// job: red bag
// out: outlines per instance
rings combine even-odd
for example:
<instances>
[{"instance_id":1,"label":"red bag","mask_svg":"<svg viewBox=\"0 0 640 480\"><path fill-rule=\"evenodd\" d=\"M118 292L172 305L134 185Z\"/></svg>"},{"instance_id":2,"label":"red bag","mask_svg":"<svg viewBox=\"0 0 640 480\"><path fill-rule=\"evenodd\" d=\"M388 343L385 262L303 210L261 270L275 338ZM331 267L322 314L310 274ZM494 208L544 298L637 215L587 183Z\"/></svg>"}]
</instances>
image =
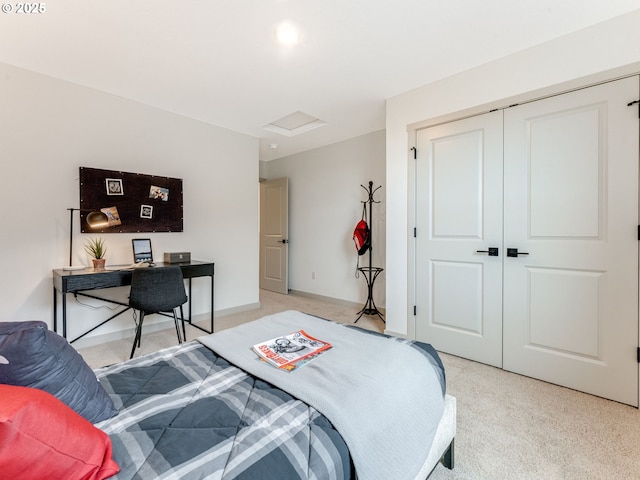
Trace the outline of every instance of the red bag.
<instances>
[{"instance_id":1,"label":"red bag","mask_svg":"<svg viewBox=\"0 0 640 480\"><path fill-rule=\"evenodd\" d=\"M364 255L369 249L371 247L370 230L366 221L366 204L363 213L363 217L357 224L353 234L353 239L357 250L359 255Z\"/></svg>"}]
</instances>

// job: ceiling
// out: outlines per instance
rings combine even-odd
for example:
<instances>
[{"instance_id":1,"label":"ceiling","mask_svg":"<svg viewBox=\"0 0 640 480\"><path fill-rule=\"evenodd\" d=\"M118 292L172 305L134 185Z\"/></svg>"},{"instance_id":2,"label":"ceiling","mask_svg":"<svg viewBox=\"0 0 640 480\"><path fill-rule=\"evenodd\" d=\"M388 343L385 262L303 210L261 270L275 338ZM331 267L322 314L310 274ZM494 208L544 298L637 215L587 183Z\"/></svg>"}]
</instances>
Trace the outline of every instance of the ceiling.
<instances>
[{"instance_id":1,"label":"ceiling","mask_svg":"<svg viewBox=\"0 0 640 480\"><path fill-rule=\"evenodd\" d=\"M16 3L3 3L15 11L0 14L0 61L106 92L260 138L260 160L271 160L385 128L385 99L639 8L638 0L342 0L57 0L44 3L44 13L15 14ZM266 130L264 126L298 111L319 119L322 126L289 136ZM295 47L282 47L275 42L275 29L285 19L298 28L301 38Z\"/></svg>"}]
</instances>

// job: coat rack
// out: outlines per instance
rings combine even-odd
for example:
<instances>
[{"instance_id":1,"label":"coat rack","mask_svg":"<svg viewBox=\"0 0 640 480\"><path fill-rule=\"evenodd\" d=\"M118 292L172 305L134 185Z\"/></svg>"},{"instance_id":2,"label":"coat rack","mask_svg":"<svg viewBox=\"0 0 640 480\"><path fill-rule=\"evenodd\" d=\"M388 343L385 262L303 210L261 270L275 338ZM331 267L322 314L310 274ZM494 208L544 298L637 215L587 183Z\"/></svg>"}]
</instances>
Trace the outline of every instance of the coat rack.
<instances>
[{"instance_id":1,"label":"coat rack","mask_svg":"<svg viewBox=\"0 0 640 480\"><path fill-rule=\"evenodd\" d=\"M372 204L381 202L374 200L373 195L381 186L373 188L373 182L369 180L368 188L363 185L360 186L368 193L368 199L362 202L365 204L365 209L368 206L369 234L370 242L368 250L369 259L368 266L364 267L358 267L357 270L362 273L367 284L368 296L363 308L358 312L358 316L354 323L355 323L364 315L378 315L384 323L384 319L381 313L376 306L373 297L373 288L376 279L383 270L383 268L372 266L372 248L373 244L372 211Z\"/></svg>"}]
</instances>

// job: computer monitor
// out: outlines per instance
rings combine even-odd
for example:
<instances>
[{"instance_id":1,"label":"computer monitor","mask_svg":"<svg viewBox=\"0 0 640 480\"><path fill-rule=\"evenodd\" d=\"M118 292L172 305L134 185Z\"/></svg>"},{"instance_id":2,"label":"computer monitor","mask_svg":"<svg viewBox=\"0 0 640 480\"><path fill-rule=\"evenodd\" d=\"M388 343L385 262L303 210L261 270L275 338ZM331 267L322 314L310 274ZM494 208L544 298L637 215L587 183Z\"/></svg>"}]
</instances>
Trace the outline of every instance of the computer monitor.
<instances>
[{"instance_id":1,"label":"computer monitor","mask_svg":"<svg viewBox=\"0 0 640 480\"><path fill-rule=\"evenodd\" d=\"M153 256L151 243L150 239L132 239L133 253L134 259L134 263L149 262L153 262Z\"/></svg>"}]
</instances>

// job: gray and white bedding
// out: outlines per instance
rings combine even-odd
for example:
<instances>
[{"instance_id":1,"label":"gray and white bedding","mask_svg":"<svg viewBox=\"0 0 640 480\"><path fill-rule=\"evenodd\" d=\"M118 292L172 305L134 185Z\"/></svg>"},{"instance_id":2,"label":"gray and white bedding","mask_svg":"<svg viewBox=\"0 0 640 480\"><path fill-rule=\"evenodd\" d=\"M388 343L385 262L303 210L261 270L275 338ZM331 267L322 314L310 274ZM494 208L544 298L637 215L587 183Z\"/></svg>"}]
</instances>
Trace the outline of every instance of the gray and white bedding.
<instances>
[{"instance_id":1,"label":"gray and white bedding","mask_svg":"<svg viewBox=\"0 0 640 480\"><path fill-rule=\"evenodd\" d=\"M252 479L275 480L304 478L349 479L351 471L348 451L340 436L326 419L316 411L282 391L240 370L197 341L187 343L96 371L96 375L113 400L120 414L95 425L111 436L113 457L121 469L116 479L222 479Z\"/></svg>"},{"instance_id":2,"label":"gray and white bedding","mask_svg":"<svg viewBox=\"0 0 640 480\"><path fill-rule=\"evenodd\" d=\"M417 342L376 334L295 311L286 311L199 339L229 361L252 374L260 377L311 405L328 418L341 434L349 448L359 480L413 479L423 466L444 409L444 370L436 368L435 351L428 354ZM299 369L289 373L284 373L262 362L257 362L250 348L253 344L291 332L302 328L311 336L332 344L332 348Z\"/></svg>"},{"instance_id":3,"label":"gray and white bedding","mask_svg":"<svg viewBox=\"0 0 640 480\"><path fill-rule=\"evenodd\" d=\"M359 480L413 478L424 462L441 415L444 395L444 372L436 352L425 344L367 333L296 312L284 312L191 342L96 371L96 375L109 394L119 412L117 416L96 425L110 435L113 446L114 458L121 468L118 479L279 479L354 479L354 465ZM333 348L293 372L285 372L258 361L250 349L253 344L300 329L332 344Z\"/></svg>"}]
</instances>

